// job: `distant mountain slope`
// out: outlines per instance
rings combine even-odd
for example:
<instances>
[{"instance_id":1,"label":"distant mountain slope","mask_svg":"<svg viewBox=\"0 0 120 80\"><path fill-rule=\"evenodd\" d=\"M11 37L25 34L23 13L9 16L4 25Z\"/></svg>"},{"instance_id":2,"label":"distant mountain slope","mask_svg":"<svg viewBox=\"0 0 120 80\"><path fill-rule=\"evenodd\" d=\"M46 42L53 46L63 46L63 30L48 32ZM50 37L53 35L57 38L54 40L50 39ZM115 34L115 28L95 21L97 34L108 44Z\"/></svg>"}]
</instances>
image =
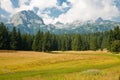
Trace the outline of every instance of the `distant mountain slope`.
<instances>
[{"instance_id":1,"label":"distant mountain slope","mask_svg":"<svg viewBox=\"0 0 120 80\"><path fill-rule=\"evenodd\" d=\"M44 27L47 25L45 25L43 20L41 19L43 18L41 18L32 11L29 10L27 11L24 10L24 11L19 12L13 15L10 20L9 22L10 23L6 25L10 27L9 28L13 27L14 26L21 29L22 33L29 33L34 34L36 31L37 30L41 29L40 28L40 27Z\"/></svg>"},{"instance_id":2,"label":"distant mountain slope","mask_svg":"<svg viewBox=\"0 0 120 80\"><path fill-rule=\"evenodd\" d=\"M23 33L27 33L34 34L39 30L44 31L42 32L50 31L51 33L60 34L67 33L65 34L70 33L83 33L81 34L86 33L101 32L106 31L112 29L117 25L120 25L120 23L118 22L111 21L107 20L103 20L103 19L99 17L98 19L94 21L90 20L85 22L77 21L75 21L71 23L64 24L60 22L58 22L55 24L51 24L45 25L43 19L41 18L32 11L29 10L27 11L24 10L24 11L19 12L13 15L10 20L9 23L10 24L6 24L9 29L11 30L14 25L16 28L20 28L21 32Z\"/></svg>"}]
</instances>

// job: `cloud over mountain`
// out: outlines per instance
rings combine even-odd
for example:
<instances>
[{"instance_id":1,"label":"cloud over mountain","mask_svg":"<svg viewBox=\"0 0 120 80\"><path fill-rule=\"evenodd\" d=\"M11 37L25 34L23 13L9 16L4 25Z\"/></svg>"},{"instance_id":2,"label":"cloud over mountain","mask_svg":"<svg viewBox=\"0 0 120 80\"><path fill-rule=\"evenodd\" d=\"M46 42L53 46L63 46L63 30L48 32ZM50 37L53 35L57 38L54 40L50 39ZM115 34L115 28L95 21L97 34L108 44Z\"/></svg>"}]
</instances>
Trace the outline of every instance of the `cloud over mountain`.
<instances>
[{"instance_id":1,"label":"cloud over mountain","mask_svg":"<svg viewBox=\"0 0 120 80\"><path fill-rule=\"evenodd\" d=\"M120 16L120 10L119 8L120 6L115 4L116 1L120 2L118 1L120 0L2 0L1 3L1 9L5 12L10 13L10 15L8 16L15 14L17 12L24 10L32 10L40 16L42 17L46 24L47 23L55 23L59 21L63 23L67 23L72 22L76 20L78 20L83 21L92 19L94 20L98 18L98 17L102 17L104 19L112 19L117 17L117 21L118 19L119 21L118 16ZM1 12L0 14L3 15ZM5 14L4 16L6 16Z\"/></svg>"},{"instance_id":2,"label":"cloud over mountain","mask_svg":"<svg viewBox=\"0 0 120 80\"><path fill-rule=\"evenodd\" d=\"M84 20L94 19L94 20L99 17L101 17L105 19L113 19L111 18L116 17L120 15L120 11L118 9L114 4L113 6L113 0L70 0L68 1L72 3L72 7L71 9L66 12L68 13L62 14L57 18L55 19L56 21L67 22L71 22L75 20L81 20L86 21Z\"/></svg>"}]
</instances>

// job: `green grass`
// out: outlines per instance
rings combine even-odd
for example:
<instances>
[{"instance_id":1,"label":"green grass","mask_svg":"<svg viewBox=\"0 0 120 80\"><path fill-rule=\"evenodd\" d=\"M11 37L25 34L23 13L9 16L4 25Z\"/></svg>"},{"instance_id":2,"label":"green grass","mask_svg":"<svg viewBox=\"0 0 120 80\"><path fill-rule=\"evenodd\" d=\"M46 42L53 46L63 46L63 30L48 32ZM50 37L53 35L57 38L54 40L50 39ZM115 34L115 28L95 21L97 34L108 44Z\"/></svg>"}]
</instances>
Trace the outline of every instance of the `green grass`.
<instances>
[{"instance_id":1,"label":"green grass","mask_svg":"<svg viewBox=\"0 0 120 80\"><path fill-rule=\"evenodd\" d=\"M0 64L0 80L90 80L88 79L95 80L106 80L107 76L109 80L119 80L120 70L119 71L120 65L120 57L119 55L111 54L107 52L103 53L105 52L64 52L57 54L40 53L36 52L31 52L25 53L27 52L20 52L16 53L9 53L9 56L7 52L5 56L3 52L1 55L0 53L0 61L2 64L2 65ZM100 71L100 74L96 74L96 72L94 72L94 69ZM11 61L13 63L9 64L11 63L6 63ZM5 61L5 63L2 63L2 61ZM11 57L12 55L12 60L10 59ZM5 69L9 71L4 71ZM17 62L16 59L16 58L18 58ZM19 55L22 54L22 56ZM88 71L90 70L91 72ZM22 61L19 61L20 60ZM83 73L84 72L86 73Z\"/></svg>"}]
</instances>

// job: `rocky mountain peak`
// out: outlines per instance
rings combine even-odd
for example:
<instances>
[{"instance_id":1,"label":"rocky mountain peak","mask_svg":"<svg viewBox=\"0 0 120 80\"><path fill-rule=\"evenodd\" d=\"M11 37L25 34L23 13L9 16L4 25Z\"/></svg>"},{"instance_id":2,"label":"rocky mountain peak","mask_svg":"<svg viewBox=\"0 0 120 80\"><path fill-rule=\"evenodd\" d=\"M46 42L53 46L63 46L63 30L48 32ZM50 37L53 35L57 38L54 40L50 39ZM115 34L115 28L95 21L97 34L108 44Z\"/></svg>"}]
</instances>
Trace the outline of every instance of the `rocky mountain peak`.
<instances>
[{"instance_id":1,"label":"rocky mountain peak","mask_svg":"<svg viewBox=\"0 0 120 80\"><path fill-rule=\"evenodd\" d=\"M28 10L29 11L24 10L22 11L21 11L13 15L10 20L9 23L12 23L14 26L23 25L27 26L27 24L34 24L32 23L43 25L44 23L42 19L43 18L41 18L32 11Z\"/></svg>"},{"instance_id":2,"label":"rocky mountain peak","mask_svg":"<svg viewBox=\"0 0 120 80\"><path fill-rule=\"evenodd\" d=\"M98 19L97 18L95 22L98 23L102 22L103 20L100 16Z\"/></svg>"}]
</instances>

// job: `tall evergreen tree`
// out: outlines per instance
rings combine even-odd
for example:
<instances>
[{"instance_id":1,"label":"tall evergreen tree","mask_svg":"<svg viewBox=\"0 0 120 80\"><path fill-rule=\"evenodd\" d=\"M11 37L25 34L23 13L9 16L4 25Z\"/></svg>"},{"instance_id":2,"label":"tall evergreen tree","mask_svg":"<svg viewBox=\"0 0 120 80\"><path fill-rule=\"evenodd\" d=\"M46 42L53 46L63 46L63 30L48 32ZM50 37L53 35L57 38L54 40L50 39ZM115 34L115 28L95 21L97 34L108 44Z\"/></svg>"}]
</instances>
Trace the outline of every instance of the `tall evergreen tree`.
<instances>
[{"instance_id":1,"label":"tall evergreen tree","mask_svg":"<svg viewBox=\"0 0 120 80\"><path fill-rule=\"evenodd\" d=\"M72 50L78 50L76 51L81 50L82 50L82 42L80 34L76 34L74 40L73 38L72 46Z\"/></svg>"},{"instance_id":2,"label":"tall evergreen tree","mask_svg":"<svg viewBox=\"0 0 120 80\"><path fill-rule=\"evenodd\" d=\"M104 36L102 41L101 48L102 49L108 49L109 44L109 40L107 39L109 39L107 35L105 36Z\"/></svg>"},{"instance_id":3,"label":"tall evergreen tree","mask_svg":"<svg viewBox=\"0 0 120 80\"><path fill-rule=\"evenodd\" d=\"M35 36L33 43L32 48L34 51L42 51L42 43L43 33L40 32L40 29Z\"/></svg>"},{"instance_id":4,"label":"tall evergreen tree","mask_svg":"<svg viewBox=\"0 0 120 80\"><path fill-rule=\"evenodd\" d=\"M18 43L17 46L18 49L21 50L23 45L22 43L22 39L20 29L18 29L17 40Z\"/></svg>"},{"instance_id":5,"label":"tall evergreen tree","mask_svg":"<svg viewBox=\"0 0 120 80\"><path fill-rule=\"evenodd\" d=\"M97 38L98 34L97 36L94 32L92 35L91 33L90 39L90 43L89 41L90 46L90 50L97 50L98 48L98 39Z\"/></svg>"},{"instance_id":6,"label":"tall evergreen tree","mask_svg":"<svg viewBox=\"0 0 120 80\"><path fill-rule=\"evenodd\" d=\"M15 50L19 49L18 46L18 38L16 28L14 27L11 33L10 39L10 43L11 49Z\"/></svg>"},{"instance_id":7,"label":"tall evergreen tree","mask_svg":"<svg viewBox=\"0 0 120 80\"><path fill-rule=\"evenodd\" d=\"M22 50L32 50L33 38L34 37L28 34L23 34L22 37L22 42L23 46L22 44Z\"/></svg>"},{"instance_id":8,"label":"tall evergreen tree","mask_svg":"<svg viewBox=\"0 0 120 80\"><path fill-rule=\"evenodd\" d=\"M116 40L112 42L110 51L115 52L120 52L120 40Z\"/></svg>"},{"instance_id":9,"label":"tall evergreen tree","mask_svg":"<svg viewBox=\"0 0 120 80\"><path fill-rule=\"evenodd\" d=\"M70 35L68 35L66 34L64 38L65 39L64 43L65 41L65 50L70 50L71 48L71 40Z\"/></svg>"},{"instance_id":10,"label":"tall evergreen tree","mask_svg":"<svg viewBox=\"0 0 120 80\"><path fill-rule=\"evenodd\" d=\"M120 40L120 30L119 26L116 26L114 29L113 33L114 37L113 35L114 39L115 40Z\"/></svg>"},{"instance_id":11,"label":"tall evergreen tree","mask_svg":"<svg viewBox=\"0 0 120 80\"><path fill-rule=\"evenodd\" d=\"M0 23L0 49L9 49L10 47L10 42L8 30L4 24L2 23Z\"/></svg>"},{"instance_id":12,"label":"tall evergreen tree","mask_svg":"<svg viewBox=\"0 0 120 80\"><path fill-rule=\"evenodd\" d=\"M89 50L89 36L87 35L82 35L82 50Z\"/></svg>"},{"instance_id":13,"label":"tall evergreen tree","mask_svg":"<svg viewBox=\"0 0 120 80\"><path fill-rule=\"evenodd\" d=\"M51 44L52 46L51 45L52 50L58 50L58 43L56 35L52 34L51 37Z\"/></svg>"},{"instance_id":14,"label":"tall evergreen tree","mask_svg":"<svg viewBox=\"0 0 120 80\"><path fill-rule=\"evenodd\" d=\"M109 50L113 52L118 52L120 48L119 49L120 45L120 31L119 26L117 26L113 29L115 30L110 30L109 35Z\"/></svg>"},{"instance_id":15,"label":"tall evergreen tree","mask_svg":"<svg viewBox=\"0 0 120 80\"><path fill-rule=\"evenodd\" d=\"M61 36L61 50L64 51L66 50L66 44L65 39L65 35Z\"/></svg>"},{"instance_id":16,"label":"tall evergreen tree","mask_svg":"<svg viewBox=\"0 0 120 80\"><path fill-rule=\"evenodd\" d=\"M46 52L48 52L52 50L52 43L51 36L50 32L46 32L44 35L43 40L43 45L42 50Z\"/></svg>"},{"instance_id":17,"label":"tall evergreen tree","mask_svg":"<svg viewBox=\"0 0 120 80\"><path fill-rule=\"evenodd\" d=\"M58 50L63 50L61 49L62 43L61 45L62 41L61 36L58 36L57 38Z\"/></svg>"}]
</instances>

